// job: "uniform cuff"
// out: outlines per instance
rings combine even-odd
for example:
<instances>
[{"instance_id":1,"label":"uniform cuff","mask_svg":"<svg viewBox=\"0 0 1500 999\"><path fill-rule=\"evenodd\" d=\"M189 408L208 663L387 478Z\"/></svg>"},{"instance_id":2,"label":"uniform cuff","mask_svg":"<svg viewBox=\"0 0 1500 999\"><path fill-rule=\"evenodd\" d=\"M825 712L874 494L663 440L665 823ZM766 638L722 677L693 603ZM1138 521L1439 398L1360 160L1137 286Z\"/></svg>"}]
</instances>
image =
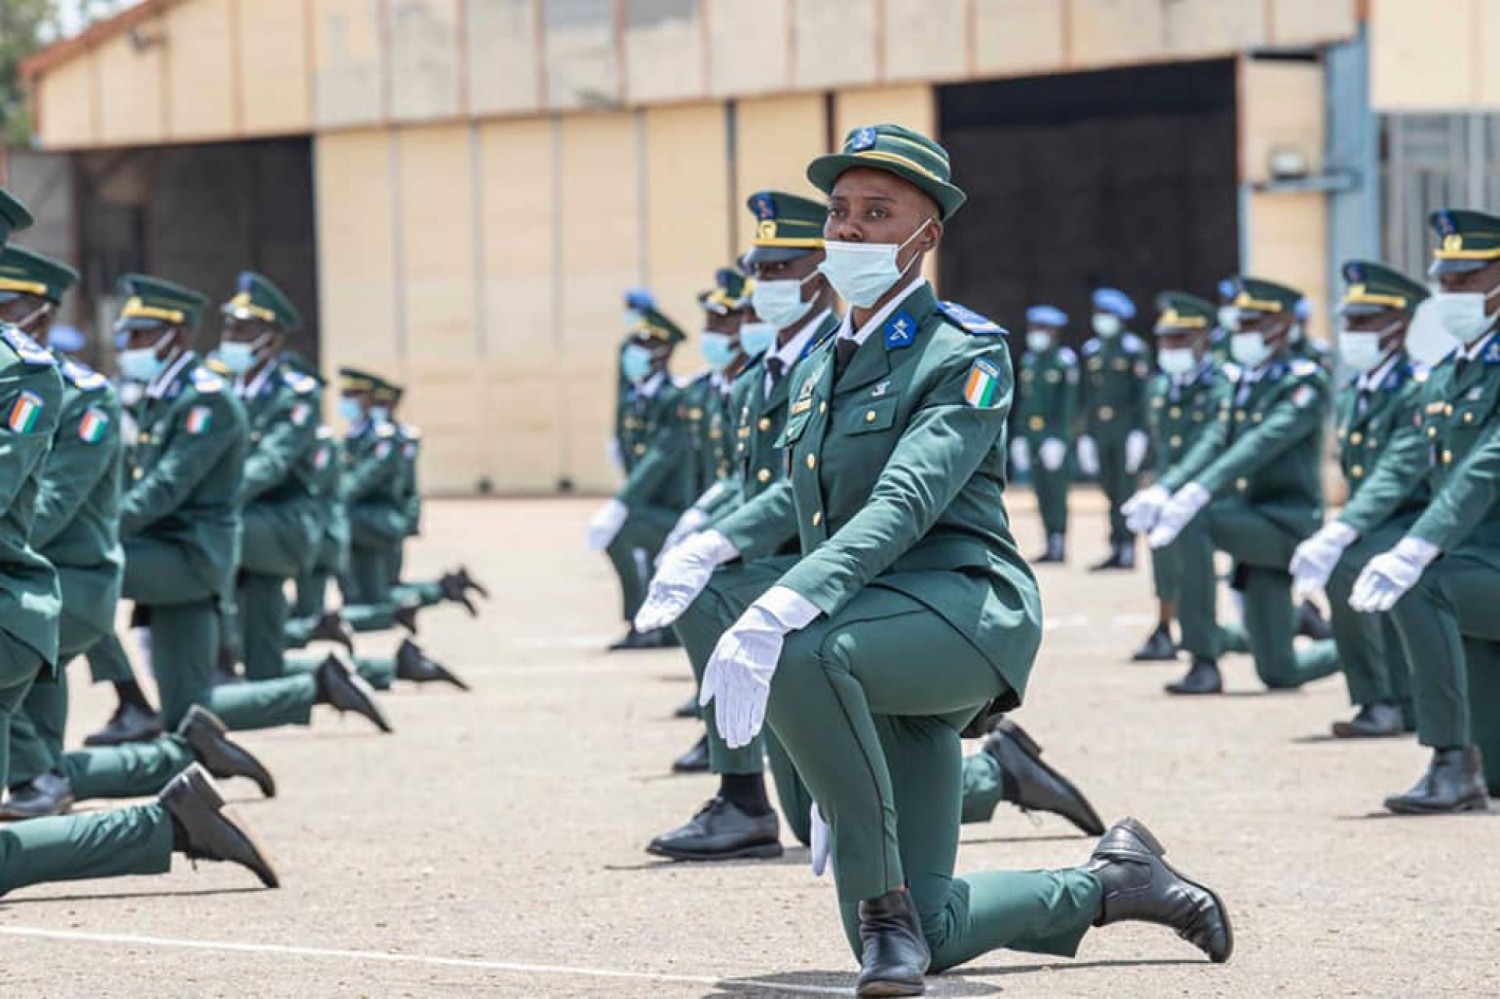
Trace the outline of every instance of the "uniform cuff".
<instances>
[{"instance_id":1,"label":"uniform cuff","mask_svg":"<svg viewBox=\"0 0 1500 999\"><path fill-rule=\"evenodd\" d=\"M797 631L803 629L822 613L816 605L789 587L777 585L770 589L755 601L756 605L771 615L784 627L789 631Z\"/></svg>"}]
</instances>

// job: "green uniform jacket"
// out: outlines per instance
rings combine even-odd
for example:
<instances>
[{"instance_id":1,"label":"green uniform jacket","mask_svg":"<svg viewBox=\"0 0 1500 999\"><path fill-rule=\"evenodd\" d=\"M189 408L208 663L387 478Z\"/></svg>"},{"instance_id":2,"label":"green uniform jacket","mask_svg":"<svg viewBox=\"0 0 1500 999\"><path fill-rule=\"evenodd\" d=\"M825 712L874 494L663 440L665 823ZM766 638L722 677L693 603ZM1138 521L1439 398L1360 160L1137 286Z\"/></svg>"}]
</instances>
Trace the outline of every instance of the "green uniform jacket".
<instances>
[{"instance_id":1,"label":"green uniform jacket","mask_svg":"<svg viewBox=\"0 0 1500 999\"><path fill-rule=\"evenodd\" d=\"M120 537L126 541L138 535L180 547L202 581L222 593L232 592L233 577L238 567L240 539L240 500L248 438L245 411L225 380L190 352L185 360L156 392L149 391L140 404L139 431L133 457L132 481L121 502Z\"/></svg>"},{"instance_id":2,"label":"green uniform jacket","mask_svg":"<svg viewBox=\"0 0 1500 999\"><path fill-rule=\"evenodd\" d=\"M1403 355L1377 389L1369 394L1363 414L1360 410L1357 379L1350 382L1337 399L1339 454L1340 467L1350 487L1350 497L1338 519L1363 535L1396 517L1413 514L1426 505L1431 497L1426 480L1431 464L1431 449L1418 421L1421 399L1429 374Z\"/></svg>"},{"instance_id":3,"label":"green uniform jacket","mask_svg":"<svg viewBox=\"0 0 1500 999\"><path fill-rule=\"evenodd\" d=\"M75 361L63 361L64 391L56 434L42 474L31 538L33 546L57 568L64 610L100 632L113 631L124 562L118 532L122 469L122 419L117 393L104 376Z\"/></svg>"},{"instance_id":4,"label":"green uniform jacket","mask_svg":"<svg viewBox=\"0 0 1500 999\"><path fill-rule=\"evenodd\" d=\"M1289 532L1302 538L1315 531L1322 522L1321 431L1329 400L1328 376L1317 363L1281 358L1270 363L1241 398L1240 390L1249 376L1241 370L1216 419L1182 459L1159 480L1164 487L1174 491L1194 481L1216 496L1235 495Z\"/></svg>"},{"instance_id":5,"label":"green uniform jacket","mask_svg":"<svg viewBox=\"0 0 1500 999\"><path fill-rule=\"evenodd\" d=\"M1086 432L1098 438L1123 439L1130 431L1145 429L1147 423L1146 400L1150 368L1149 356L1145 343L1132 333L1124 332L1115 337L1090 339L1082 347L1085 372L1082 389Z\"/></svg>"},{"instance_id":6,"label":"green uniform jacket","mask_svg":"<svg viewBox=\"0 0 1500 999\"><path fill-rule=\"evenodd\" d=\"M1024 636L1040 634L1040 604L1036 582L1011 535L1004 505L1005 427L1014 387L1009 351L998 327L962 307L939 303L925 282L898 304L895 314L860 347L836 383L832 337L795 368L784 436L791 475L724 520L718 527L746 557L781 538L791 517L803 557L779 581L832 616L871 583L897 590L926 605L972 642L1019 699L1025 690L1036 644Z\"/></svg>"},{"instance_id":7,"label":"green uniform jacket","mask_svg":"<svg viewBox=\"0 0 1500 999\"><path fill-rule=\"evenodd\" d=\"M351 429L344 446L344 468L339 485L342 501L348 519L351 545L362 548L385 547L405 536L406 514L404 503L404 463L399 432L394 424L387 422L376 425L366 419Z\"/></svg>"},{"instance_id":8,"label":"green uniform jacket","mask_svg":"<svg viewBox=\"0 0 1500 999\"><path fill-rule=\"evenodd\" d=\"M732 441L730 430L730 396L719 389L711 372L704 372L682 389L679 403L680 417L686 425L695 460L696 495L700 495L716 483L728 479L731 473Z\"/></svg>"},{"instance_id":9,"label":"green uniform jacket","mask_svg":"<svg viewBox=\"0 0 1500 999\"><path fill-rule=\"evenodd\" d=\"M1459 364L1459 354L1451 354L1431 370L1418 417L1434 458L1430 476L1432 501L1409 533L1448 552L1461 545L1500 568L1500 449L1500 333L1491 333L1473 360Z\"/></svg>"},{"instance_id":10,"label":"green uniform jacket","mask_svg":"<svg viewBox=\"0 0 1500 999\"><path fill-rule=\"evenodd\" d=\"M6 445L0 449L0 590L0 627L38 654L46 666L56 665L58 645L59 586L53 566L34 549L30 542L41 475L58 424L64 388L54 357L13 326L0 325L0 437ZM0 682L19 682L35 664L11 662L8 656L0 656Z\"/></svg>"},{"instance_id":11,"label":"green uniform jacket","mask_svg":"<svg viewBox=\"0 0 1500 999\"><path fill-rule=\"evenodd\" d=\"M313 477L310 484L317 501L318 544L303 562L304 566L339 573L346 571L350 529L346 511L340 495L343 455L340 443L332 429L326 425L319 425L316 432L316 442L312 455Z\"/></svg>"},{"instance_id":12,"label":"green uniform jacket","mask_svg":"<svg viewBox=\"0 0 1500 999\"><path fill-rule=\"evenodd\" d=\"M1042 441L1053 437L1070 446L1074 436L1079 388L1079 372L1077 356L1072 349L1060 345L1040 354L1027 351L1022 358L1019 395L1020 419L1017 432L1027 439L1034 454Z\"/></svg>"},{"instance_id":13,"label":"green uniform jacket","mask_svg":"<svg viewBox=\"0 0 1500 999\"><path fill-rule=\"evenodd\" d=\"M403 492L403 509L406 521L405 537L419 536L422 514L422 498L418 478L418 466L422 437L420 429L412 424L397 424L400 437L403 466L402 488Z\"/></svg>"},{"instance_id":14,"label":"green uniform jacket","mask_svg":"<svg viewBox=\"0 0 1500 999\"><path fill-rule=\"evenodd\" d=\"M1158 372L1148 384L1148 423L1159 477L1184 457L1193 444L1218 417L1232 389L1232 378L1238 375L1238 368L1219 366L1208 357L1187 384L1178 384L1169 375Z\"/></svg>"},{"instance_id":15,"label":"green uniform jacket","mask_svg":"<svg viewBox=\"0 0 1500 999\"><path fill-rule=\"evenodd\" d=\"M633 391L624 424L623 444L627 479L614 497L629 508L652 506L674 511L684 510L699 496L696 454L692 446L688 426L680 416L683 392L665 378L653 396L647 397L637 389Z\"/></svg>"},{"instance_id":16,"label":"green uniform jacket","mask_svg":"<svg viewBox=\"0 0 1500 999\"><path fill-rule=\"evenodd\" d=\"M308 551L316 545L319 535L319 501L315 495L317 431L322 402L318 380L283 365L271 371L243 402L248 417L250 450L246 462L241 496L248 516L254 516L265 530L257 533L257 543L273 545L275 552L245 552L246 567L258 570L274 565L295 565L306 561Z\"/></svg>"}]
</instances>

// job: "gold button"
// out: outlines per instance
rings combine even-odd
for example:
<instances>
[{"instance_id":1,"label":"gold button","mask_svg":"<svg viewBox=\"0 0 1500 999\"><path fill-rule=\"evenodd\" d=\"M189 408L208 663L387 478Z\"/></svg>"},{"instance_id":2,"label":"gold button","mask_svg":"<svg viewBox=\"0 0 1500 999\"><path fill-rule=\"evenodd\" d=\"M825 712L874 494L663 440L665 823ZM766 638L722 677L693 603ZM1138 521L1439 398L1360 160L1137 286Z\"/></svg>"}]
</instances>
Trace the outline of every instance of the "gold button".
<instances>
[{"instance_id":1,"label":"gold button","mask_svg":"<svg viewBox=\"0 0 1500 999\"><path fill-rule=\"evenodd\" d=\"M865 422L872 423L877 419L877 413L873 410L868 410L865 416Z\"/></svg>"},{"instance_id":2,"label":"gold button","mask_svg":"<svg viewBox=\"0 0 1500 999\"><path fill-rule=\"evenodd\" d=\"M1376 438L1372 437L1368 439L1368 445L1371 449L1378 447L1378 442Z\"/></svg>"},{"instance_id":3,"label":"gold button","mask_svg":"<svg viewBox=\"0 0 1500 999\"><path fill-rule=\"evenodd\" d=\"M1240 491L1245 491L1248 487L1248 480L1244 478L1239 478L1236 482L1236 488Z\"/></svg>"},{"instance_id":4,"label":"gold button","mask_svg":"<svg viewBox=\"0 0 1500 999\"><path fill-rule=\"evenodd\" d=\"M1473 420L1473 411L1466 411L1463 415L1463 420L1461 421L1465 424L1470 424Z\"/></svg>"},{"instance_id":5,"label":"gold button","mask_svg":"<svg viewBox=\"0 0 1500 999\"><path fill-rule=\"evenodd\" d=\"M1164 400L1157 398L1152 401L1152 407L1158 409L1163 408L1164 404Z\"/></svg>"},{"instance_id":6,"label":"gold button","mask_svg":"<svg viewBox=\"0 0 1500 999\"><path fill-rule=\"evenodd\" d=\"M138 436L138 443L147 443L150 439L150 434L147 432L141 432Z\"/></svg>"},{"instance_id":7,"label":"gold button","mask_svg":"<svg viewBox=\"0 0 1500 999\"><path fill-rule=\"evenodd\" d=\"M1180 418L1182 414L1181 408L1177 406L1173 406L1169 411L1169 416L1174 419Z\"/></svg>"},{"instance_id":8,"label":"gold button","mask_svg":"<svg viewBox=\"0 0 1500 999\"><path fill-rule=\"evenodd\" d=\"M822 521L822 515L821 511L816 511L812 516L811 521L814 526L820 525Z\"/></svg>"},{"instance_id":9,"label":"gold button","mask_svg":"<svg viewBox=\"0 0 1500 999\"><path fill-rule=\"evenodd\" d=\"M1453 405L1450 403L1444 405L1444 414L1451 417L1454 411Z\"/></svg>"},{"instance_id":10,"label":"gold button","mask_svg":"<svg viewBox=\"0 0 1500 999\"><path fill-rule=\"evenodd\" d=\"M1259 412L1253 413L1252 421L1256 423L1260 423L1263 418L1263 414Z\"/></svg>"},{"instance_id":11,"label":"gold button","mask_svg":"<svg viewBox=\"0 0 1500 999\"><path fill-rule=\"evenodd\" d=\"M1169 441L1170 445L1174 448L1180 447L1182 443L1182 438L1178 435L1173 435Z\"/></svg>"},{"instance_id":12,"label":"gold button","mask_svg":"<svg viewBox=\"0 0 1500 999\"><path fill-rule=\"evenodd\" d=\"M828 406L827 401L819 402L818 410L819 414L823 414L827 412Z\"/></svg>"},{"instance_id":13,"label":"gold button","mask_svg":"<svg viewBox=\"0 0 1500 999\"><path fill-rule=\"evenodd\" d=\"M144 470L140 468L133 469L133 477L136 481L140 479L144 476Z\"/></svg>"},{"instance_id":14,"label":"gold button","mask_svg":"<svg viewBox=\"0 0 1500 999\"><path fill-rule=\"evenodd\" d=\"M1201 412L1195 412L1193 416L1194 422L1202 422L1204 418L1204 414Z\"/></svg>"},{"instance_id":15,"label":"gold button","mask_svg":"<svg viewBox=\"0 0 1500 999\"><path fill-rule=\"evenodd\" d=\"M772 424L771 419L767 417L762 417L757 424L758 429L762 432L770 431Z\"/></svg>"},{"instance_id":16,"label":"gold button","mask_svg":"<svg viewBox=\"0 0 1500 999\"><path fill-rule=\"evenodd\" d=\"M757 480L762 484L768 483L772 479L772 474L770 470L766 468L761 468L757 474Z\"/></svg>"},{"instance_id":17,"label":"gold button","mask_svg":"<svg viewBox=\"0 0 1500 999\"><path fill-rule=\"evenodd\" d=\"M1109 421L1113 418L1114 414L1112 407L1104 406L1097 410L1100 421Z\"/></svg>"},{"instance_id":18,"label":"gold button","mask_svg":"<svg viewBox=\"0 0 1500 999\"><path fill-rule=\"evenodd\" d=\"M1364 471L1361 465L1357 464L1351 467L1350 473L1352 477L1357 478L1362 477Z\"/></svg>"},{"instance_id":19,"label":"gold button","mask_svg":"<svg viewBox=\"0 0 1500 999\"><path fill-rule=\"evenodd\" d=\"M1036 431L1044 429L1045 425L1045 420L1042 416L1034 415L1028 419L1028 425L1031 430Z\"/></svg>"},{"instance_id":20,"label":"gold button","mask_svg":"<svg viewBox=\"0 0 1500 999\"><path fill-rule=\"evenodd\" d=\"M1236 411L1234 415L1236 422L1243 422L1247 414L1243 411Z\"/></svg>"},{"instance_id":21,"label":"gold button","mask_svg":"<svg viewBox=\"0 0 1500 999\"><path fill-rule=\"evenodd\" d=\"M644 455L647 451L646 445L642 444L637 444L634 449L634 453L638 456Z\"/></svg>"},{"instance_id":22,"label":"gold button","mask_svg":"<svg viewBox=\"0 0 1500 999\"><path fill-rule=\"evenodd\" d=\"M1362 435L1358 432L1354 432L1348 435L1349 444L1357 446L1362 442Z\"/></svg>"},{"instance_id":23,"label":"gold button","mask_svg":"<svg viewBox=\"0 0 1500 999\"><path fill-rule=\"evenodd\" d=\"M809 470L816 468L817 460L816 455L810 454L806 457L806 465Z\"/></svg>"},{"instance_id":24,"label":"gold button","mask_svg":"<svg viewBox=\"0 0 1500 999\"><path fill-rule=\"evenodd\" d=\"M1429 426L1427 433L1430 438L1436 438L1437 434L1437 426Z\"/></svg>"},{"instance_id":25,"label":"gold button","mask_svg":"<svg viewBox=\"0 0 1500 999\"><path fill-rule=\"evenodd\" d=\"M1442 459L1444 464L1450 464L1453 460L1453 454L1451 450L1446 450L1443 452Z\"/></svg>"}]
</instances>

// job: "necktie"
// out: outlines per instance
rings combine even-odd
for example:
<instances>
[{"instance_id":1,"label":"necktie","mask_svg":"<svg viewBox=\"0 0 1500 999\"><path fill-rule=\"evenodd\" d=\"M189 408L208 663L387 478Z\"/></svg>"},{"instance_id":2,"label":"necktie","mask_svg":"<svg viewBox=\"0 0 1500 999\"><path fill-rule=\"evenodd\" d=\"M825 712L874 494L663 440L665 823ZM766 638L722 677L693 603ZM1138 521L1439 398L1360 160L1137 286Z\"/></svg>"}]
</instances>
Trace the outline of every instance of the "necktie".
<instances>
[{"instance_id":1,"label":"necktie","mask_svg":"<svg viewBox=\"0 0 1500 999\"><path fill-rule=\"evenodd\" d=\"M836 377L842 374L849 362L860 346L859 342L851 337L841 337L835 344L835 367Z\"/></svg>"},{"instance_id":2,"label":"necktie","mask_svg":"<svg viewBox=\"0 0 1500 999\"><path fill-rule=\"evenodd\" d=\"M779 357L772 357L766 363L771 380L771 384L773 388L781 379L784 375L786 365L784 360Z\"/></svg>"},{"instance_id":3,"label":"necktie","mask_svg":"<svg viewBox=\"0 0 1500 999\"><path fill-rule=\"evenodd\" d=\"M1361 387L1358 392L1356 406L1356 414L1357 418L1363 418L1368 411L1371 397L1371 392L1369 388Z\"/></svg>"}]
</instances>

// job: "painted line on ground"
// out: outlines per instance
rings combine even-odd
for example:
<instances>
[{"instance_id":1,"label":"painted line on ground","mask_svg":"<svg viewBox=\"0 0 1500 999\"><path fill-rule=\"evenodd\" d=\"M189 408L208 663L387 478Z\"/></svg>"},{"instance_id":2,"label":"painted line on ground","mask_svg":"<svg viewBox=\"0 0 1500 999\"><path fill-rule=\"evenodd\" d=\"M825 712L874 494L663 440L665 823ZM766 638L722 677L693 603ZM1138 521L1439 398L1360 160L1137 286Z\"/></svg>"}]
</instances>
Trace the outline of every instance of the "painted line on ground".
<instances>
[{"instance_id":1,"label":"painted line on ground","mask_svg":"<svg viewBox=\"0 0 1500 999\"><path fill-rule=\"evenodd\" d=\"M289 945L199 940L11 926L0 926L0 935L61 941L218 952L336 959L373 963L406 964L564 977L629 980L723 987L729 989L760 989L772 992L811 995L852 995L851 988L783 983L746 979L540 964Z\"/></svg>"}]
</instances>

